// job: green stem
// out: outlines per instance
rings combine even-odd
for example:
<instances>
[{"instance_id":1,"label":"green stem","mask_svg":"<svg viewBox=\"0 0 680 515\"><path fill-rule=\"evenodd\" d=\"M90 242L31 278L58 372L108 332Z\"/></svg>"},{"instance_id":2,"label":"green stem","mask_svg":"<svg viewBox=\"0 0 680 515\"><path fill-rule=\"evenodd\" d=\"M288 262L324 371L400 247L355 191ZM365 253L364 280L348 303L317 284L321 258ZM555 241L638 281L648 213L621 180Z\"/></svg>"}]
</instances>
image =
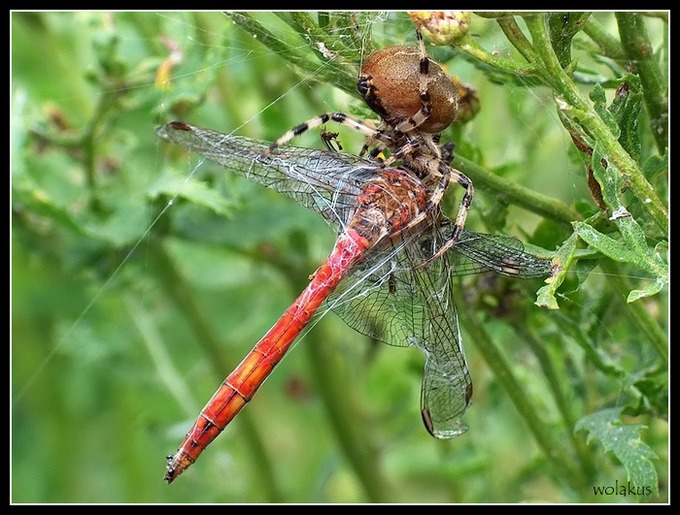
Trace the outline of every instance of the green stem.
<instances>
[{"instance_id":1,"label":"green stem","mask_svg":"<svg viewBox=\"0 0 680 515\"><path fill-rule=\"evenodd\" d=\"M514 17L505 17L497 19L497 23L504 33L506 37L524 57L529 63L534 63L538 61L534 50L529 41L521 30Z\"/></svg>"},{"instance_id":2,"label":"green stem","mask_svg":"<svg viewBox=\"0 0 680 515\"><path fill-rule=\"evenodd\" d=\"M333 66L344 65L347 69L348 74L354 67L354 63L358 62L360 57L357 52L346 47L340 38L329 36L328 32L324 31L314 22L309 14L305 12L290 12L283 18L288 22L308 41L313 41L315 45L310 45L317 55L321 62L330 62L332 58L338 57L341 59L333 59ZM327 50L326 55L320 48L324 48Z\"/></svg>"},{"instance_id":3,"label":"green stem","mask_svg":"<svg viewBox=\"0 0 680 515\"><path fill-rule=\"evenodd\" d=\"M645 102L650 118L650 122L659 152L663 153L668 145L668 99L667 82L664 78L654 57L654 52L648 36L644 22L638 14L620 12L616 14L622 44L628 58L639 75L643 88Z\"/></svg>"},{"instance_id":4,"label":"green stem","mask_svg":"<svg viewBox=\"0 0 680 515\"><path fill-rule=\"evenodd\" d=\"M540 418L538 410L529 400L531 396L523 389L509 364L483 327L478 317L472 310L468 310L461 318L461 322L469 334L496 378L506 391L515 407L526 423L534 438L545 455L563 479L573 487L577 489L581 488L580 481L581 474L564 452L564 448L552 438L553 429ZM460 301L458 305L465 305Z\"/></svg>"},{"instance_id":5,"label":"green stem","mask_svg":"<svg viewBox=\"0 0 680 515\"><path fill-rule=\"evenodd\" d=\"M390 499L388 494L387 481L381 468L380 453L369 425L362 413L361 406L354 392L348 385L352 384L346 359L321 326L317 324L314 341L308 341L305 346L312 370L331 423L344 454L355 472L370 502L388 502Z\"/></svg>"},{"instance_id":6,"label":"green stem","mask_svg":"<svg viewBox=\"0 0 680 515\"><path fill-rule=\"evenodd\" d=\"M64 148L81 150L84 154L82 159L86 184L90 195L90 206L95 213L104 214L108 211L101 200L97 183L96 165L97 147L97 142L101 140L101 136L98 132L105 121L105 116L113 104L113 93L101 91L93 115L82 130L75 134L60 134L33 128L34 133L50 143ZM111 87L109 91L118 91L118 88Z\"/></svg>"},{"instance_id":7,"label":"green stem","mask_svg":"<svg viewBox=\"0 0 680 515\"><path fill-rule=\"evenodd\" d=\"M280 40L256 21L248 13L230 12L228 14L233 21L261 43L292 63L307 74L312 79L324 83L333 84L352 95L356 95L356 77L344 72L339 68L326 66L313 59L307 54L300 53L293 47Z\"/></svg>"},{"instance_id":8,"label":"green stem","mask_svg":"<svg viewBox=\"0 0 680 515\"><path fill-rule=\"evenodd\" d=\"M581 220L580 215L560 200L542 194L508 180L483 168L464 157L456 156L452 165L470 178L476 186L481 186L484 191L503 195L513 203L521 207L560 223L569 223L574 220Z\"/></svg>"},{"instance_id":9,"label":"green stem","mask_svg":"<svg viewBox=\"0 0 680 515\"><path fill-rule=\"evenodd\" d=\"M310 338L304 345L310 361L310 366L333 428L344 454L357 476L370 502L388 502L388 483L378 458L380 454L369 425L362 414L363 410L350 386L354 383L347 372L349 366L329 335L323 329L323 325L316 325L314 332L314 342ZM293 288L300 292L308 283L308 270L287 268L286 274Z\"/></svg>"},{"instance_id":10,"label":"green stem","mask_svg":"<svg viewBox=\"0 0 680 515\"><path fill-rule=\"evenodd\" d=\"M590 17L583 27L583 32L589 36L599 47L600 52L605 56L615 60L619 60L624 58L624 53L619 41L608 33L593 17Z\"/></svg>"},{"instance_id":11,"label":"green stem","mask_svg":"<svg viewBox=\"0 0 680 515\"><path fill-rule=\"evenodd\" d=\"M342 355L338 351L333 339L324 332L323 325L319 324L315 327L312 338L306 339L304 347L308 354L311 369L330 421L344 455L357 475L368 499L372 502L388 502L388 482L377 458L379 451L368 424L362 414L364 411L348 386L354 383L345 371L349 368L342 360ZM246 252L245 256L257 263L272 267L285 276L296 294L304 289L308 283L309 270L315 268L307 260L301 265L299 260L288 260L279 252ZM298 241L298 247L304 254L305 243ZM241 249L235 246L231 250L244 253Z\"/></svg>"},{"instance_id":12,"label":"green stem","mask_svg":"<svg viewBox=\"0 0 680 515\"><path fill-rule=\"evenodd\" d=\"M546 83L551 86L558 96L563 98L561 108L576 118L585 129L602 144L608 158L625 178L632 191L648 210L658 225L667 233L668 229L668 214L664 205L633 159L623 148L603 120L599 117L590 103L583 98L576 85L561 67L557 58L554 53L548 36L545 17L540 15L526 18L526 23L532 36L534 47L543 66L543 77Z\"/></svg>"},{"instance_id":13,"label":"green stem","mask_svg":"<svg viewBox=\"0 0 680 515\"><path fill-rule=\"evenodd\" d=\"M182 377L174 365L156 323L156 319L148 313L140 299L131 292L124 292L122 299L123 303L127 309L128 315L136 327L156 369L156 373L166 389L182 408L189 417L199 410L185 381L178 381L178 377Z\"/></svg>"},{"instance_id":14,"label":"green stem","mask_svg":"<svg viewBox=\"0 0 680 515\"><path fill-rule=\"evenodd\" d=\"M457 44L457 48L465 52L471 57L494 68L513 75L522 76L535 76L537 71L534 65L530 63L526 64L521 64L514 60L499 57L488 52L478 45L476 41L471 36L467 35Z\"/></svg>"},{"instance_id":15,"label":"green stem","mask_svg":"<svg viewBox=\"0 0 680 515\"><path fill-rule=\"evenodd\" d=\"M562 416L569 439L579 459L580 466L584 476L589 479L594 477L596 469L592 459L592 454L588 449L583 439L577 436L574 430L577 419L573 411L573 405L570 400L562 385L567 383L565 379L559 375L553 363L553 359L546 350L545 342L541 340L533 329L521 324L517 330L523 339L531 348L538 359L544 374L551 388L556 405Z\"/></svg>"},{"instance_id":16,"label":"green stem","mask_svg":"<svg viewBox=\"0 0 680 515\"><path fill-rule=\"evenodd\" d=\"M518 11L514 12L510 11L500 11L496 12L490 11L473 11L475 15L476 15L482 18L491 19L502 19L515 16L523 16L527 14L526 12L522 11Z\"/></svg>"}]
</instances>

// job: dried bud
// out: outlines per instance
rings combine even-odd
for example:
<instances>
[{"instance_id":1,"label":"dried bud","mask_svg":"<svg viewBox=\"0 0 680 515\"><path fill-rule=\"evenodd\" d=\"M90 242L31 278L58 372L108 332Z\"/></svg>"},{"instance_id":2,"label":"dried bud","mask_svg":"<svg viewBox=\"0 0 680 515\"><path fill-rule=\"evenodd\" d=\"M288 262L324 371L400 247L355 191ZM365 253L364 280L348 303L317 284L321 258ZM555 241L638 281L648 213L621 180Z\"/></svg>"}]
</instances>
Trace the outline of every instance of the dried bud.
<instances>
[{"instance_id":1,"label":"dried bud","mask_svg":"<svg viewBox=\"0 0 680 515\"><path fill-rule=\"evenodd\" d=\"M470 23L470 13L466 11L446 11L440 12L420 11L408 12L408 13L414 23L427 39L436 45L446 45L453 44L467 34Z\"/></svg>"},{"instance_id":2,"label":"dried bud","mask_svg":"<svg viewBox=\"0 0 680 515\"><path fill-rule=\"evenodd\" d=\"M477 90L471 86L460 81L457 76L452 76L451 80L456 90L458 99L458 109L455 121L459 123L466 123L476 116L480 109L480 101Z\"/></svg>"}]
</instances>

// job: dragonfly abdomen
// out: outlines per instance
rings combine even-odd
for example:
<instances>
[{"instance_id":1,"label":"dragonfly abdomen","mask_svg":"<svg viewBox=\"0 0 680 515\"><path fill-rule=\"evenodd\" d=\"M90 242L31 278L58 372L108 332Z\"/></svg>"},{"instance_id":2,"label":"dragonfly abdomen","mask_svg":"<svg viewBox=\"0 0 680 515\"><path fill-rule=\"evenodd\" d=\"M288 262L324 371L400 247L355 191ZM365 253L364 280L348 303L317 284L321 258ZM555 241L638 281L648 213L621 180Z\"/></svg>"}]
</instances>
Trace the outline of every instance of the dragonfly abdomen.
<instances>
[{"instance_id":1,"label":"dragonfly abdomen","mask_svg":"<svg viewBox=\"0 0 680 515\"><path fill-rule=\"evenodd\" d=\"M356 230L349 227L338 240L330 256L314 273L309 284L296 300L275 324L254 347L235 370L225 379L202 411L175 455L169 456L165 478L170 483L195 461L206 447L213 441L251 399L289 349L304 328L310 321L322 303L336 287L339 282L363 255L370 245Z\"/></svg>"}]
</instances>

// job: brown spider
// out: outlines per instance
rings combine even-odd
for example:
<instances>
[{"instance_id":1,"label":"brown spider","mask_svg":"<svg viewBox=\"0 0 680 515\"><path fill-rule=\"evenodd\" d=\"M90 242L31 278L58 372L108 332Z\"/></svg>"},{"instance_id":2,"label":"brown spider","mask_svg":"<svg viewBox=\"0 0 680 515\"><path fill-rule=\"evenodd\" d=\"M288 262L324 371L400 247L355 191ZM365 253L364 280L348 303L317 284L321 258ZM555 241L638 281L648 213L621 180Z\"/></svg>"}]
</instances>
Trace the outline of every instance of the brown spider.
<instances>
[{"instance_id":1,"label":"brown spider","mask_svg":"<svg viewBox=\"0 0 680 515\"><path fill-rule=\"evenodd\" d=\"M358 90L368 105L383 120L378 130L363 122L343 113L325 113L295 127L284 134L269 147L265 155L306 131L333 121L360 131L367 136L367 141L359 155L365 155L371 143L377 145L369 155L374 158L384 149L388 149L392 155L380 165L386 167L399 159L402 167L412 173L427 185L432 185L427 210L410 224L420 224L424 217L435 213L450 182L454 181L465 189L465 193L459 207L451 237L434 256L420 266L425 265L448 250L457 241L464 226L468 210L473 198L473 186L469 178L449 165L452 157L450 147L438 147L440 133L454 121L459 112L459 88L437 63L429 59L421 33L417 30L418 49L407 46L391 46L376 51L367 58L361 69L357 84ZM325 143L330 146L329 138L321 136ZM324 135L332 135L335 140L335 134L324 131Z\"/></svg>"}]
</instances>

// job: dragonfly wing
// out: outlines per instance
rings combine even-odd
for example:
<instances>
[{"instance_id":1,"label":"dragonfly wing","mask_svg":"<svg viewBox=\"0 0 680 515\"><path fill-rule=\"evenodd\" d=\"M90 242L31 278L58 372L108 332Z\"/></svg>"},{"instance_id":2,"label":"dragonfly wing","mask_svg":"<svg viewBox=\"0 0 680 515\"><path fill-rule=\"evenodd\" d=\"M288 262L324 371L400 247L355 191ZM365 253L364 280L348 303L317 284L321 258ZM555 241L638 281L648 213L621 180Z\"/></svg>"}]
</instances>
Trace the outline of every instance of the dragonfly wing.
<instances>
[{"instance_id":1,"label":"dragonfly wing","mask_svg":"<svg viewBox=\"0 0 680 515\"><path fill-rule=\"evenodd\" d=\"M385 249L374 249L366 260L358 265L338 287L329 300L331 308L355 330L392 345L418 347L424 352L426 359L421 398L423 418L430 433L439 438L450 438L464 432L467 428L460 419L471 399L472 385L461 341L456 310L452 293L451 270L447 255L419 268L415 267L430 256L428 247L423 244L422 237L408 235L397 242L392 242ZM429 231L438 241L443 236L438 230L433 228Z\"/></svg>"},{"instance_id":2,"label":"dragonfly wing","mask_svg":"<svg viewBox=\"0 0 680 515\"><path fill-rule=\"evenodd\" d=\"M450 438L463 433L468 429L460 419L472 398L472 385L460 335L457 313L452 293L452 276L489 272L523 278L544 276L550 273L550 261L525 252L523 244L515 238L464 231L459 240L450 251L423 267L416 266L428 261L450 238L453 227L443 217L418 234L405 234L397 241L393 241L383 248L373 248L365 260L356 266L330 297L329 306L354 329L373 338L395 346L416 346L425 353L426 359L421 398L423 420L430 433L439 438Z\"/></svg>"},{"instance_id":3,"label":"dragonfly wing","mask_svg":"<svg viewBox=\"0 0 680 515\"><path fill-rule=\"evenodd\" d=\"M459 276L492 271L504 275L523 278L544 277L550 274L551 268L551 261L526 252L523 243L518 239L506 236L477 233L472 231L463 231L460 238L449 253L453 269L453 275ZM453 226L447 226L441 229L445 237L450 235Z\"/></svg>"},{"instance_id":4,"label":"dragonfly wing","mask_svg":"<svg viewBox=\"0 0 680 515\"><path fill-rule=\"evenodd\" d=\"M270 147L266 143L197 127L181 122L170 122L157 128L156 133L161 138L197 153L212 161L219 163L230 171L266 187L280 192L306 207L319 213L329 221L339 224L346 223L353 212L362 185L373 175L376 164L352 155L297 147L279 147L268 156L261 155Z\"/></svg>"}]
</instances>

